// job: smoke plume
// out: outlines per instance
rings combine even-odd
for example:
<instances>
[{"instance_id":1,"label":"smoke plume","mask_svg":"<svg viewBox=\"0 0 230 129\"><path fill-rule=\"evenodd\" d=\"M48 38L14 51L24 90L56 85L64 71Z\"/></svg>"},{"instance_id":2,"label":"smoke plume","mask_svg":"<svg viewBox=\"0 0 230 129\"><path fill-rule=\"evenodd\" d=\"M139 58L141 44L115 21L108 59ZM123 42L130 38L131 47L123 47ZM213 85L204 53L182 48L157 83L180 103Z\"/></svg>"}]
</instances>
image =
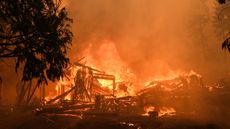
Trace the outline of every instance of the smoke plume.
<instances>
[{"instance_id":1,"label":"smoke plume","mask_svg":"<svg viewBox=\"0 0 230 129\"><path fill-rule=\"evenodd\" d=\"M217 4L214 0L206 0L202 1L198 0L179 0L175 1L167 0L151 0L101 0L97 1L93 0L70 0L65 3L74 21L73 29L75 36L73 45L70 51L70 56L73 62L81 57L88 56L81 53L91 45L91 52L92 54L107 40L114 43L120 57L135 74L141 79L161 75L170 70L188 71L192 69L204 76L205 80L212 82L216 81L226 74L229 70L228 66L229 64L228 56L221 49L221 37L216 35L213 21L216 10ZM96 58L101 58L97 56Z\"/></svg>"}]
</instances>

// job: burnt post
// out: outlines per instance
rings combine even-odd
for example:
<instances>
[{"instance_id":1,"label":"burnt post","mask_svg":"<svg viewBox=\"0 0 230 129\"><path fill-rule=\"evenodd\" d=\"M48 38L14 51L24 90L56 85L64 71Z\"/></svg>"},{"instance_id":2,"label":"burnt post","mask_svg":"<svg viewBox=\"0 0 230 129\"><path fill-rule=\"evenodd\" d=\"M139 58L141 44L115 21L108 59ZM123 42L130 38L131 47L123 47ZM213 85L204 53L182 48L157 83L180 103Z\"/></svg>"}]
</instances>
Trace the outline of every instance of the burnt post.
<instances>
[{"instance_id":1,"label":"burnt post","mask_svg":"<svg viewBox=\"0 0 230 129\"><path fill-rule=\"evenodd\" d=\"M2 105L2 100L3 94L2 96L3 92L3 82L1 76L0 79L0 105Z\"/></svg>"},{"instance_id":2,"label":"burnt post","mask_svg":"<svg viewBox=\"0 0 230 129\"><path fill-rule=\"evenodd\" d=\"M101 108L101 97L102 99L101 95L96 95L95 98L95 108L96 110L100 110Z\"/></svg>"},{"instance_id":3,"label":"burnt post","mask_svg":"<svg viewBox=\"0 0 230 129\"><path fill-rule=\"evenodd\" d=\"M113 80L113 96L115 93L115 77Z\"/></svg>"},{"instance_id":4,"label":"burnt post","mask_svg":"<svg viewBox=\"0 0 230 129\"><path fill-rule=\"evenodd\" d=\"M108 80L112 81L112 85L113 87L112 92L113 96L115 92L115 77L116 76L107 74L101 73L94 73L93 77L97 79L101 79Z\"/></svg>"},{"instance_id":5,"label":"burnt post","mask_svg":"<svg viewBox=\"0 0 230 129\"><path fill-rule=\"evenodd\" d=\"M45 101L45 84L43 82L43 84L40 88L40 101L43 102Z\"/></svg>"}]
</instances>

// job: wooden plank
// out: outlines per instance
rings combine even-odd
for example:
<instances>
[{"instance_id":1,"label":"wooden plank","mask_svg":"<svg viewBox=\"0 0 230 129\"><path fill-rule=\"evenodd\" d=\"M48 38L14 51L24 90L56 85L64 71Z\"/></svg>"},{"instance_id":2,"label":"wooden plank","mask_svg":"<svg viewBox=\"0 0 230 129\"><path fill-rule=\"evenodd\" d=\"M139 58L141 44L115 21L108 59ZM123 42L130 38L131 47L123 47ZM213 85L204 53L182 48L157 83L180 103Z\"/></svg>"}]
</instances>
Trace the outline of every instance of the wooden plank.
<instances>
[{"instance_id":1,"label":"wooden plank","mask_svg":"<svg viewBox=\"0 0 230 129\"><path fill-rule=\"evenodd\" d=\"M47 102L47 104L53 103L54 102L59 99L64 98L66 96L72 91L76 88L78 87L76 86L73 87L69 90L58 96L54 98Z\"/></svg>"}]
</instances>

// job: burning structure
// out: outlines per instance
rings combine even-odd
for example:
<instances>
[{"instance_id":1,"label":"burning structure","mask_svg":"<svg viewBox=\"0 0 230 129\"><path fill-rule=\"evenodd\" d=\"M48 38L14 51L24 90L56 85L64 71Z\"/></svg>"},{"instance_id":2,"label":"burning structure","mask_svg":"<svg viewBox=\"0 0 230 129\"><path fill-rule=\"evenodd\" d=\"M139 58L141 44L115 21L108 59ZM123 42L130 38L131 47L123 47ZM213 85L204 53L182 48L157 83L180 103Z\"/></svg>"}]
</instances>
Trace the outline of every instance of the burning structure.
<instances>
[{"instance_id":1,"label":"burning structure","mask_svg":"<svg viewBox=\"0 0 230 129\"><path fill-rule=\"evenodd\" d=\"M65 71L65 76L58 81L46 87L42 85L39 87L33 85L33 81L25 82L19 82L17 86L17 105L23 108L33 110L37 117L46 116L48 123L53 123L58 116L73 117L83 120L95 120L98 122L105 120L111 120L110 122L128 126L130 128L152 128L156 126L160 128L168 128L160 126L165 119L166 123L173 119L180 117L198 118L205 117L213 120L229 118L230 112L228 103L230 96L228 84L230 84L229 80L223 80L215 84L208 84L204 81L202 76L193 71L189 72L180 72L190 69L194 69L200 73L212 76L214 72L218 75L227 68L221 69L218 65L228 66L222 59L211 61L215 54L217 59L223 55L214 52L210 57L210 51L217 46L203 43L207 37L207 42L216 40L212 34L206 33L213 29L210 25L202 22L212 15L210 11L205 10L197 14L191 11L199 5L202 7L207 4L207 8L211 9L212 4L209 0L202 4L198 1L189 0L185 2L182 0L174 2L168 0L164 1L149 2L148 0L130 2L102 1L93 3L99 8L86 9L83 7L89 7L88 2L78 1L80 3L76 14L80 14L81 19L78 23L83 24L77 29L82 32L78 41L80 50L73 49L70 59L76 61L76 51L80 57L85 56L89 59L84 62L81 60L70 65ZM3 84L0 79L0 105L2 98L2 88ZM190 21L190 16L199 19L199 23ZM192 33L196 38L189 37L187 33ZM120 4L125 6L116 6L122 8L114 8L114 5ZM17 107L14 107L9 110L14 113ZM97 18L98 20L95 25L91 23ZM194 30L190 30L191 26L190 24L194 24ZM101 12L105 12L102 17L98 17ZM199 33L193 33L198 27ZM214 127L213 126L203 127L210 129ZM181 2L185 6L178 6ZM76 1L68 1L72 4ZM206 12L209 16L203 16ZM71 12L77 11L74 8ZM188 15L189 18L183 18ZM138 13L132 14L133 11ZM174 66L174 70L170 68ZM87 121L84 125L88 125ZM97 23L104 23L100 25Z\"/></svg>"},{"instance_id":2,"label":"burning structure","mask_svg":"<svg viewBox=\"0 0 230 129\"><path fill-rule=\"evenodd\" d=\"M227 99L230 94L229 92L223 92L224 87L217 85L212 87L206 85L203 81L202 76L192 71L188 73L179 75L173 78L168 79L148 81L142 88L131 94L127 90L132 87L131 84L126 82L116 82L116 77L105 72L89 66L78 63L75 63L66 70L66 76L57 83L54 90L56 94L55 96L46 95L44 87L41 87L42 97L40 100L41 106L35 106L37 116L46 116L50 117L55 116L70 116L79 118L85 120L91 120L95 121L106 118L106 121L129 127L133 127L135 128L142 127L142 128L151 126L155 127L159 121L166 120L172 117L185 116L199 116L199 114L203 112L204 105L209 107L211 103L216 104L216 100L217 96L222 98L224 95ZM199 98L198 94L203 94L206 98ZM33 100L27 104L34 104ZM220 129L212 125L209 127L215 127L215 129ZM114 118L120 119L109 121ZM203 106L199 101L204 102ZM123 122L116 123L121 120ZM184 108L186 104L187 108ZM214 112L216 110L210 110Z\"/></svg>"},{"instance_id":3,"label":"burning structure","mask_svg":"<svg viewBox=\"0 0 230 129\"><path fill-rule=\"evenodd\" d=\"M128 96L122 96L121 98L121 94L128 93L128 87L125 82L121 83L122 82L116 83L115 80L115 76L107 74L104 72L88 66L79 63L75 63L74 65L66 70L68 74L56 85L57 95L53 99L48 96L44 98L48 100L44 103L47 105L58 104L57 108L53 110L60 110L59 106L63 106L65 109L67 106L69 111L73 107L79 107L79 109L85 108L89 108L94 109L98 111L109 112L118 112L126 110L126 111L135 104L134 97ZM86 105L84 106L79 106L80 105ZM103 86L103 84L106 85L107 86ZM117 96L120 96L118 99Z\"/></svg>"},{"instance_id":4,"label":"burning structure","mask_svg":"<svg viewBox=\"0 0 230 129\"><path fill-rule=\"evenodd\" d=\"M62 100L67 97L67 101L68 99L72 101L76 100L77 101L92 102L93 99L96 94L100 94L103 93L108 95L112 95L114 94L115 82L115 77L112 75L105 74L105 73L96 69L77 63L75 64L81 67L79 68L75 68L78 70L77 71L74 77L73 84L69 83L64 82L66 81L61 80L61 82L59 82L56 88L59 95L55 98L47 102L47 103L51 103L57 100ZM112 81L112 92L111 92L107 89L100 88L100 84L97 79L101 79L108 80ZM69 79L68 75L64 80L68 80Z\"/></svg>"},{"instance_id":5,"label":"burning structure","mask_svg":"<svg viewBox=\"0 0 230 129\"><path fill-rule=\"evenodd\" d=\"M185 115L195 115L201 113L203 110L203 105L196 103L201 101L207 105L206 101L211 102L214 93L219 95L216 90L213 91L214 88L218 88L217 86L211 87L206 86L202 80L202 76L198 74L193 71L176 77L171 79L165 80L156 80L148 82L143 88L134 93L134 95L129 95L128 90L130 85L124 82L117 83L114 75L109 75L104 72L88 66L79 63L75 63L72 67L68 68L66 77L61 80L57 83L56 88L57 95L52 98L50 96L46 96L45 106L38 111L38 113L71 114L79 115L83 113L86 115L109 114L113 113L118 114L122 113L131 114L149 115L153 117L172 116L180 114ZM200 98L199 94L205 94L206 98ZM185 103L188 108L185 108ZM112 83L108 83L109 80Z\"/></svg>"},{"instance_id":6,"label":"burning structure","mask_svg":"<svg viewBox=\"0 0 230 129\"><path fill-rule=\"evenodd\" d=\"M189 118L206 117L211 118L208 114L228 114L230 105L226 104L220 108L216 105L220 105L224 102L227 102L230 95L228 88L229 81L223 80L217 84L209 85L206 84L202 76L193 71L187 72L174 71L162 63L158 63L157 65L162 65L162 69L166 73L158 77L147 78L142 80L144 78L137 78L133 72L126 68L125 64L119 58L112 43L105 42L108 43L98 51L100 59L95 58L86 51L85 55L89 56L89 60L83 61L87 58L81 58L78 62L72 63L69 67L65 69L65 76L58 81L52 86L46 87L43 85L38 88L33 85L33 82L22 83L18 83L18 104L20 108L33 110L37 116L44 116L49 118L58 117L74 117L81 120L92 120L105 119L107 120L116 119L120 125L140 127L140 123L150 126L155 125L152 123L175 118ZM16 110L13 106L9 112Z\"/></svg>"}]
</instances>

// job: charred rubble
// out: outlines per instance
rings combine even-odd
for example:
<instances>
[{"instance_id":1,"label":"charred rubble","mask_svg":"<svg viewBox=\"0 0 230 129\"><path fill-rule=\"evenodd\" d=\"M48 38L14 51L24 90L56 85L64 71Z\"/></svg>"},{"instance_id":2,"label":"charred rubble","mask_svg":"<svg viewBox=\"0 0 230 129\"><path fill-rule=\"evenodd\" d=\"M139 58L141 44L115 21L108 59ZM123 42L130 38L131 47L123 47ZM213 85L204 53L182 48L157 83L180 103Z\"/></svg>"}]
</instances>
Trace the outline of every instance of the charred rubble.
<instances>
[{"instance_id":1,"label":"charred rubble","mask_svg":"<svg viewBox=\"0 0 230 129\"><path fill-rule=\"evenodd\" d=\"M69 84L61 83L59 86L59 91L58 95L48 100L46 98L45 91L45 87L41 87L41 98L36 101L32 98L34 91L29 88L22 90L24 97L20 98L20 108L24 110L31 110L35 116L50 119L54 122L57 118L68 117L72 117L77 118L76 125L72 125L71 128L92 128L96 125L108 128L164 128L176 127L187 128L195 128L194 125L197 125L197 128L213 129L219 129L220 127L214 124L205 123L205 124L196 123L192 124L177 124L180 123L186 123L182 118L186 119L191 118L197 119L206 114L223 114L227 116L229 115L229 109L230 105L228 101L230 97L229 87L227 87L228 81L224 80L212 86L205 85L203 81L202 76L193 72L167 80L154 80L149 82L144 88L140 90L134 95L129 95L128 90L128 86L131 85L124 82L116 83L114 75L107 74L104 72L89 66L78 63L73 64L78 69L74 77L74 83L67 83ZM99 79L103 80L110 81L110 88L104 87L100 84ZM2 107L2 112L15 112L16 108L12 107L7 109ZM66 79L70 79L70 72L71 68L66 69ZM121 96L119 96L119 92L128 93ZM217 116L213 116L213 119L217 119ZM225 118L221 116L220 121ZM165 123L169 122L169 126ZM223 105L220 108L219 105Z\"/></svg>"}]
</instances>

